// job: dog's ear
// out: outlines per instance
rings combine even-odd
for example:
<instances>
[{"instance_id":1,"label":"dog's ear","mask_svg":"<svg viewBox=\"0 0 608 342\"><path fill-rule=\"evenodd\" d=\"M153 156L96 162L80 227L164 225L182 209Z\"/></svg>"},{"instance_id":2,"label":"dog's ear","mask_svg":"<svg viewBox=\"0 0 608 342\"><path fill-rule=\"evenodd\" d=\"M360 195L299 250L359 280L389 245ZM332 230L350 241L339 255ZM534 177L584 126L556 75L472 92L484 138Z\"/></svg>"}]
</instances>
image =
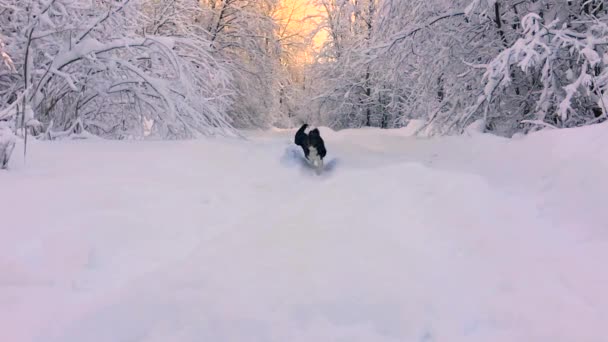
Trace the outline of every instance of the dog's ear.
<instances>
[{"instance_id":1,"label":"dog's ear","mask_svg":"<svg viewBox=\"0 0 608 342\"><path fill-rule=\"evenodd\" d=\"M316 128L312 130L309 133L310 136L320 136L320 133L318 129Z\"/></svg>"}]
</instances>

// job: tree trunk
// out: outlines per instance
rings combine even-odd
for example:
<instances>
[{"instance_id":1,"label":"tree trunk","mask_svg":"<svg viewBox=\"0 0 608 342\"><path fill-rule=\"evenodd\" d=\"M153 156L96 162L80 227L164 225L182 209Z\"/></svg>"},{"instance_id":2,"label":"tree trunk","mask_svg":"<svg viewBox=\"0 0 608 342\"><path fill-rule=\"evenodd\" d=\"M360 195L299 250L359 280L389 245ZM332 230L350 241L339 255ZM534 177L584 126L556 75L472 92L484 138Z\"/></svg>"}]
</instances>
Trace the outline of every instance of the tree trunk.
<instances>
[{"instance_id":1,"label":"tree trunk","mask_svg":"<svg viewBox=\"0 0 608 342\"><path fill-rule=\"evenodd\" d=\"M505 48L508 47L508 43L502 26L502 22L500 10L500 2L496 1L494 5L495 15L495 22L497 26L498 32Z\"/></svg>"}]
</instances>

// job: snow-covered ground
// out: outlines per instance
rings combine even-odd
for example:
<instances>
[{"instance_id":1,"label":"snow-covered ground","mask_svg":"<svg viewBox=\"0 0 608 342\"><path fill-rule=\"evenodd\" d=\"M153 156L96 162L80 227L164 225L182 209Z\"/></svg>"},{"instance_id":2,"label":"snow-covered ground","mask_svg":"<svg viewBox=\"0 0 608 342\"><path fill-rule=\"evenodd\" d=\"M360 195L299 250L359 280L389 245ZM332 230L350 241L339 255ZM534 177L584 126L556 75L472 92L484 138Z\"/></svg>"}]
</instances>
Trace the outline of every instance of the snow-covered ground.
<instances>
[{"instance_id":1,"label":"snow-covered ground","mask_svg":"<svg viewBox=\"0 0 608 342\"><path fill-rule=\"evenodd\" d=\"M16 147L9 171L0 171L0 342L134 342L230 341L307 342L342 341L499 342L605 342L608 322L608 128L607 124L571 130L549 131L511 140L485 135L423 139L407 137L408 130L381 131L369 129L335 132L322 128L329 154L330 171L318 177L292 156L292 131L248 132L249 140L209 139L181 142L114 142L101 140L33 142L25 164L21 146Z\"/></svg>"}]
</instances>

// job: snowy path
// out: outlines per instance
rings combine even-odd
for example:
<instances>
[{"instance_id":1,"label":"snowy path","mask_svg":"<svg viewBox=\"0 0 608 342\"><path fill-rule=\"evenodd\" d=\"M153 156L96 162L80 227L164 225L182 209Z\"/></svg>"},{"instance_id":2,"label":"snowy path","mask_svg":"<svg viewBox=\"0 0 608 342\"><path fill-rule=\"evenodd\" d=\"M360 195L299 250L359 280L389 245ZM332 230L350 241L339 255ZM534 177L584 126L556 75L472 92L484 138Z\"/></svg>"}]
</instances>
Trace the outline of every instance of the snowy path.
<instances>
[{"instance_id":1,"label":"snowy path","mask_svg":"<svg viewBox=\"0 0 608 342\"><path fill-rule=\"evenodd\" d=\"M292 132L257 133L247 142L220 139L188 142L113 142L95 141L38 143L31 147L27 166L17 157L10 172L0 172L0 341L110 342L127 341L278 341L301 342L342 341L412 341L431 342L484 341L606 342L604 330L608 323L608 212L604 201L608 190L607 129L605 125L577 130L545 133L514 141L485 136L420 140L402 136L400 131L323 131L331 157L339 158L334 171L319 178L284 157ZM586 154L575 153L588 145Z\"/></svg>"}]
</instances>

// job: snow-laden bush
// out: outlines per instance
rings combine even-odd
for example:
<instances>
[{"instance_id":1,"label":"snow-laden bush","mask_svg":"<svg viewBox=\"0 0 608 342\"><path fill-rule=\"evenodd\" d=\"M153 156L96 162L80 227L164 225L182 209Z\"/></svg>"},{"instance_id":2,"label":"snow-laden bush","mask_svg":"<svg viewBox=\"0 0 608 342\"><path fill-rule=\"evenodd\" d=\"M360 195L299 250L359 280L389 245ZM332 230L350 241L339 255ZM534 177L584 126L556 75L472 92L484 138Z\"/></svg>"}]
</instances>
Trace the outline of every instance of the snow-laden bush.
<instances>
[{"instance_id":1,"label":"snow-laden bush","mask_svg":"<svg viewBox=\"0 0 608 342\"><path fill-rule=\"evenodd\" d=\"M15 146L16 138L8 122L6 121L0 121L0 169L7 169L8 165L11 155Z\"/></svg>"},{"instance_id":2,"label":"snow-laden bush","mask_svg":"<svg viewBox=\"0 0 608 342\"><path fill-rule=\"evenodd\" d=\"M596 122L606 117L607 112L608 96L604 94L608 86L608 71L605 66L608 61L608 54L605 47L608 42L608 24L600 21L590 21L585 28L576 30L558 17L548 24L539 14L529 13L522 20L523 36L516 41L485 66L484 80L486 84L483 95L478 101L486 107L493 102L505 102L505 95L511 93L514 87L520 86L521 80L512 75L523 75L518 78L535 77L535 87L528 87L526 96L533 106L529 109L528 113L521 113L518 121L522 123L536 123L540 125L551 125L557 127L567 127L578 126ZM492 114L486 109L484 115L497 121L504 120L500 115Z\"/></svg>"}]
</instances>

